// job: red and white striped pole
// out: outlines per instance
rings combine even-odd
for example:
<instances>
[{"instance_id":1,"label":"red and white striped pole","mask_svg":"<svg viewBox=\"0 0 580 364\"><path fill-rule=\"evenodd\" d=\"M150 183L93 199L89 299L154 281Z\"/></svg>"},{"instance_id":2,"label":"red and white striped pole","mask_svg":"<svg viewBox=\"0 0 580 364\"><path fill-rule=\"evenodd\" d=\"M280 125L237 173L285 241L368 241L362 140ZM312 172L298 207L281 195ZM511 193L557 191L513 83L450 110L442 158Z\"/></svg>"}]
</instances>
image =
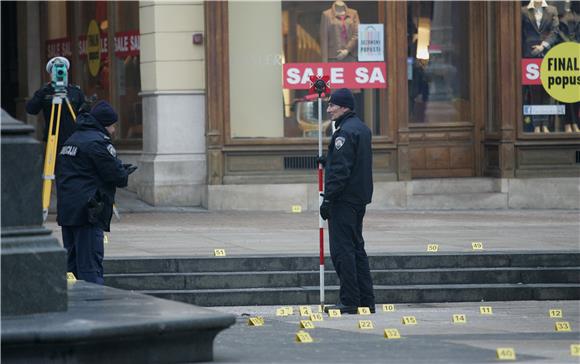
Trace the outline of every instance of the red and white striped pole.
<instances>
[{"instance_id":1,"label":"red and white striped pole","mask_svg":"<svg viewBox=\"0 0 580 364\"><path fill-rule=\"evenodd\" d=\"M322 154L322 101L321 94L319 94L318 101L318 121L319 127L318 150L319 161L318 166L318 174L319 196L319 210L323 200L323 177ZM320 263L320 302L322 310L324 310L325 295L324 284L325 286L324 277L324 235L323 220L319 213L319 229Z\"/></svg>"},{"instance_id":2,"label":"red and white striped pole","mask_svg":"<svg viewBox=\"0 0 580 364\"><path fill-rule=\"evenodd\" d=\"M310 93L318 93L318 125L319 129L318 136L318 174L319 196L319 243L320 277L320 300L321 308L324 309L325 294L324 287L324 231L323 226L324 222L320 214L320 207L323 202L323 185L322 144L322 136L323 132L322 125L322 94L328 95L330 92L330 87L329 76L317 75L319 76L310 76Z\"/></svg>"}]
</instances>

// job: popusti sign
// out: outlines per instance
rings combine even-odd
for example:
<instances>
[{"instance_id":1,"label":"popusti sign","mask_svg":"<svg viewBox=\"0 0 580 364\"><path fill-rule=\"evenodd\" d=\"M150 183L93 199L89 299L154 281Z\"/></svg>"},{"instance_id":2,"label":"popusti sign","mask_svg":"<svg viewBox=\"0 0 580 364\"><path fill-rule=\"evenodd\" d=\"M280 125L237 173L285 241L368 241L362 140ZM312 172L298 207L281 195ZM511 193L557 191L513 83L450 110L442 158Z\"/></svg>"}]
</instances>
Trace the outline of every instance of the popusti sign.
<instances>
[{"instance_id":1,"label":"popusti sign","mask_svg":"<svg viewBox=\"0 0 580 364\"><path fill-rule=\"evenodd\" d=\"M333 88L353 88L360 89L387 88L386 75L386 62L344 62L342 63L288 63L283 65L283 84L285 89L310 89L310 76L317 75L329 75L330 79L330 83Z\"/></svg>"}]
</instances>

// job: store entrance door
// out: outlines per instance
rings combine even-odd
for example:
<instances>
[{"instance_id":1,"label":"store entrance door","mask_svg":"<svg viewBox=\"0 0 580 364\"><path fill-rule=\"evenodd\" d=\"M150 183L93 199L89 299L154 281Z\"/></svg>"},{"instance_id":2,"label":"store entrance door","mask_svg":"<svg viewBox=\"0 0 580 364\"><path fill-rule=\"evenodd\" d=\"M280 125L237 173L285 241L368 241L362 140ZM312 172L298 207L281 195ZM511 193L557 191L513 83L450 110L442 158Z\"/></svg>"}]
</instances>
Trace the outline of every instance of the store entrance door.
<instances>
[{"instance_id":1,"label":"store entrance door","mask_svg":"<svg viewBox=\"0 0 580 364\"><path fill-rule=\"evenodd\" d=\"M473 87L477 82L472 70L476 69L474 60L480 57L481 52L474 43L478 38L480 22L471 23L470 18L477 18L475 5L468 1L445 2L431 1L408 2L407 9L408 47L407 62L409 141L411 174L411 178L446 177L470 177L476 175L475 156L476 135Z\"/></svg>"}]
</instances>

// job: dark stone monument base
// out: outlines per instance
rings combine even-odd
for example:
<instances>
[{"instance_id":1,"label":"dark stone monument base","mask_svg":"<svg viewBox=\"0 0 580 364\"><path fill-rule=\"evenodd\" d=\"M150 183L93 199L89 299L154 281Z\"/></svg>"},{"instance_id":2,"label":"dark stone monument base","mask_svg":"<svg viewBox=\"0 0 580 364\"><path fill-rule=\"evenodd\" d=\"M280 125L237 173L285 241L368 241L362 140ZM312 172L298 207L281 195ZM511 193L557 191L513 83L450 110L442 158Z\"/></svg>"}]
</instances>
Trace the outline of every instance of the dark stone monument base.
<instances>
[{"instance_id":1,"label":"dark stone monument base","mask_svg":"<svg viewBox=\"0 0 580 364\"><path fill-rule=\"evenodd\" d=\"M2 344L1 351L3 363L173 363L209 361L213 359L213 340L218 333L232 325L236 321L234 316L190 305L89 283L78 281L68 285L68 311L6 317L2 317Z\"/></svg>"}]
</instances>

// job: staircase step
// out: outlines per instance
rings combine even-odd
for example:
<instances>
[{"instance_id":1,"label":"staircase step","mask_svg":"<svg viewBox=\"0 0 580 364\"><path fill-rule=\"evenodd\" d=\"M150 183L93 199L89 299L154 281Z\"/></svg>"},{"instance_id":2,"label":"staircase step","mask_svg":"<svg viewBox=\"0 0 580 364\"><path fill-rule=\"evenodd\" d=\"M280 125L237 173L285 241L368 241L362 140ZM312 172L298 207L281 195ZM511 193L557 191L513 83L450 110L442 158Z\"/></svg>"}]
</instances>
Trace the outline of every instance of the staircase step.
<instances>
[{"instance_id":1,"label":"staircase step","mask_svg":"<svg viewBox=\"0 0 580 364\"><path fill-rule=\"evenodd\" d=\"M494 178L450 178L448 179L436 179L414 180L410 182L411 190L411 195L453 194L491 193L501 192L501 181Z\"/></svg>"},{"instance_id":2,"label":"staircase step","mask_svg":"<svg viewBox=\"0 0 580 364\"><path fill-rule=\"evenodd\" d=\"M451 285L379 286L375 286L376 303L414 303L437 302L470 302L493 301L530 300L580 300L580 284L485 284L471 285L467 284ZM202 306L234 306L319 304L319 287L315 286L302 287L261 289L203 290L168 290L160 291L152 290L141 292L161 298L184 302ZM338 286L326 286L325 291L326 301L333 303L337 301L338 295Z\"/></svg>"},{"instance_id":3,"label":"staircase step","mask_svg":"<svg viewBox=\"0 0 580 364\"><path fill-rule=\"evenodd\" d=\"M162 273L229 272L282 271L302 271L317 270L319 263L318 257L313 255L276 256L264 255L255 256L233 256L220 258L214 257L154 257L132 258L107 258L104 262L104 270L109 274ZM402 253L369 256L369 262L372 269L418 269L441 268L513 267L563 267L580 266L580 252L576 251L509 252L487 252L450 253ZM327 256L325 268L328 272L333 270L331 259Z\"/></svg>"},{"instance_id":4,"label":"staircase step","mask_svg":"<svg viewBox=\"0 0 580 364\"><path fill-rule=\"evenodd\" d=\"M452 194L429 194L409 195L407 201L407 209L432 210L462 210L479 209L507 209L508 198L506 193L456 193Z\"/></svg>"},{"instance_id":5,"label":"staircase step","mask_svg":"<svg viewBox=\"0 0 580 364\"><path fill-rule=\"evenodd\" d=\"M129 274L105 274L106 285L127 290L170 290L259 288L310 286L318 284L319 278L319 271L279 271L257 272L220 272L198 273L151 273ZM552 268L491 268L431 269L410 269L372 270L374 285L449 284L508 283L548 283L552 282L567 283L580 283L580 267L564 267ZM325 282L330 285L338 285L338 279L335 273L327 271L325 275Z\"/></svg>"}]
</instances>

